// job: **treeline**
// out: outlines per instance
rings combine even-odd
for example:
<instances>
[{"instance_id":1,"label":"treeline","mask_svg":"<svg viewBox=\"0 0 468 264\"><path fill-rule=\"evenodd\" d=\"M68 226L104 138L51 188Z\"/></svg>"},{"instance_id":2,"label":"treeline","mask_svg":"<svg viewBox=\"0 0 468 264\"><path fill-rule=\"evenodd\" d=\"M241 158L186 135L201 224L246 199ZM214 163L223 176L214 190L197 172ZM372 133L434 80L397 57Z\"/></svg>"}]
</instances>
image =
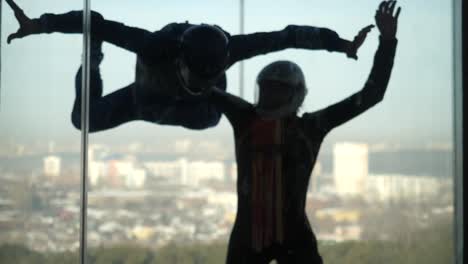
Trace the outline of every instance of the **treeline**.
<instances>
[{"instance_id":1,"label":"treeline","mask_svg":"<svg viewBox=\"0 0 468 264\"><path fill-rule=\"evenodd\" d=\"M132 245L119 245L108 247L96 248L89 251L88 264L156 264L160 263L183 264L216 264L223 263L225 258L227 245L224 243L213 243L208 245L200 244L183 246L175 244L170 244L158 250L150 249L142 246ZM0 263L11 264L75 264L79 263L79 256L77 252L52 253L40 253L29 249L22 245L5 244L0 247Z\"/></svg>"},{"instance_id":2,"label":"treeline","mask_svg":"<svg viewBox=\"0 0 468 264\"><path fill-rule=\"evenodd\" d=\"M332 243L320 243L320 251L326 264L396 264L410 264L419 263L430 264L453 263L453 252L452 225L448 223L442 223L437 225L433 225L429 228L412 233L395 241L363 241ZM178 264L221 264L225 262L226 250L227 246L225 242L218 243L189 245L184 246L175 244L171 244L157 250L151 249L136 245L122 245L92 249L89 254L89 264L159 264L163 263ZM77 252L61 253L41 253L33 251L21 245L1 245L0 250L0 263L10 264L77 264L79 259Z\"/></svg>"}]
</instances>

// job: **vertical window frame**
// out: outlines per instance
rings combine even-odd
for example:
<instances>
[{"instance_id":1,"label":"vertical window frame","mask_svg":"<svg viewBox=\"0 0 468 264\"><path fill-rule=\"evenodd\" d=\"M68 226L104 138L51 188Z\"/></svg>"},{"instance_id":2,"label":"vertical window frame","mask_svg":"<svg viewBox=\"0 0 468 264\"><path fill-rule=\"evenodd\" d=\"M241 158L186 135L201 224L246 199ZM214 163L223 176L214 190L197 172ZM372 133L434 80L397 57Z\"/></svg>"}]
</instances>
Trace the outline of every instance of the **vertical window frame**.
<instances>
[{"instance_id":1,"label":"vertical window frame","mask_svg":"<svg viewBox=\"0 0 468 264\"><path fill-rule=\"evenodd\" d=\"M454 223L453 227L454 241L454 260L455 264L462 264L464 257L463 251L464 245L464 170L463 166L464 156L464 142L463 138L464 124L464 110L465 106L464 93L467 79L466 54L466 34L465 32L467 19L465 15L466 14L467 4L463 4L463 0L454 0L452 8L453 22L452 26L453 32L453 114L453 135L454 165L453 187L454 195Z\"/></svg>"},{"instance_id":2,"label":"vertical window frame","mask_svg":"<svg viewBox=\"0 0 468 264\"><path fill-rule=\"evenodd\" d=\"M81 113L81 167L81 192L80 229L80 264L86 264L88 259L87 249L87 214L88 174L88 149L89 115L89 96L90 86L89 88L90 80L90 54L91 10L90 8L91 0L83 0L83 41L82 64L82 68Z\"/></svg>"}]
</instances>

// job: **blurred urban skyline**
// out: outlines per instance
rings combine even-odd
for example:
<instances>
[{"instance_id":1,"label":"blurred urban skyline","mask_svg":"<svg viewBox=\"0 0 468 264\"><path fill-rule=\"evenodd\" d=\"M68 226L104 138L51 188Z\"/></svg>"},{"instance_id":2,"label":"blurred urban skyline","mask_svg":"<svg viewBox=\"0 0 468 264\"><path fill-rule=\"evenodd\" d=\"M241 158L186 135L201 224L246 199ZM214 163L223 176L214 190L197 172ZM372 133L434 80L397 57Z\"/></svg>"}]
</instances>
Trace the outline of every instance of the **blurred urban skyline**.
<instances>
[{"instance_id":1,"label":"blurred urban skyline","mask_svg":"<svg viewBox=\"0 0 468 264\"><path fill-rule=\"evenodd\" d=\"M139 151L137 146L131 146L126 150L112 150L110 146L91 144L89 155L89 181L90 191L88 197L89 240L91 248L124 243L134 243L154 248L164 247L170 243L213 243L227 240L235 218L237 205L236 185L237 167L232 157L219 156L221 150L214 145L205 146L206 153L194 157L188 140L176 142L174 148L178 153L147 153ZM437 149L408 152L404 150L370 150L368 145L360 143L341 142L333 146L332 155L321 155L310 178L306 210L319 240L336 243L344 241L364 241L368 239L400 239L395 232L395 228L401 228L399 221L404 221L409 231L414 232L441 219L448 224L453 214L452 195L452 154L450 150ZM61 153L56 151L54 144L50 143L46 151L34 155L28 154L28 150L8 158L0 156L0 226L9 227L0 233L0 243L21 243L34 250L48 252L75 251L78 247L77 241L79 206L79 153ZM384 217L385 228L380 227L379 217Z\"/></svg>"}]
</instances>

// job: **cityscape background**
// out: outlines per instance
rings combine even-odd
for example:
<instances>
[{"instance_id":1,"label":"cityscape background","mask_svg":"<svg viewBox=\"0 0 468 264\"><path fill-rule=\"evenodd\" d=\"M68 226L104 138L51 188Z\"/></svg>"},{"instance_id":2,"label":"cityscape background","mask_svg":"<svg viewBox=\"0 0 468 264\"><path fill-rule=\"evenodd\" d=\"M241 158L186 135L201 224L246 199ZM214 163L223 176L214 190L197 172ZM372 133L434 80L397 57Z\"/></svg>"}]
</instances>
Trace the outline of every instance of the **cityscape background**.
<instances>
[{"instance_id":1,"label":"cityscape background","mask_svg":"<svg viewBox=\"0 0 468 264\"><path fill-rule=\"evenodd\" d=\"M89 148L89 233L90 245L95 246L133 242L152 247L161 247L173 242L211 242L227 240L235 218L237 203L236 189L237 167L231 151L225 148L221 144L181 139L167 144L168 152L154 152L152 148L130 144L124 150L101 144L91 144ZM414 214L411 219L412 228L421 228L436 219L450 220L453 214L452 195L452 150L438 148L414 150L379 148L356 142L341 142L335 144L331 152L321 155L312 174L309 190L306 210L319 240L337 242L350 240L387 239L393 236L397 225L393 226L406 213ZM3 230L1 239L25 243L37 251L54 251L77 250L77 239L79 212L79 153L57 151L54 142L50 142L44 150L23 148L7 151L15 155L1 155L0 162L2 187L0 191L0 225L8 228ZM378 215L390 213L393 217L385 219L383 223L374 219ZM382 225L390 225L382 229Z\"/></svg>"}]
</instances>

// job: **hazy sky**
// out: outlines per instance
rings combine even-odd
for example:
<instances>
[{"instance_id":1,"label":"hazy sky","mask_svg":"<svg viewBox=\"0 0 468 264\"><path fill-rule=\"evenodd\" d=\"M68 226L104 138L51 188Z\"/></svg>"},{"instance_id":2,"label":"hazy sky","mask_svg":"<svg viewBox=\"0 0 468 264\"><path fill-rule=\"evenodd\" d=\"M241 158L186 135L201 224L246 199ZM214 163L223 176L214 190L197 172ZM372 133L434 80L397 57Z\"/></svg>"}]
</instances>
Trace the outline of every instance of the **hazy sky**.
<instances>
[{"instance_id":1,"label":"hazy sky","mask_svg":"<svg viewBox=\"0 0 468 264\"><path fill-rule=\"evenodd\" d=\"M359 117L336 129L326 138L326 143L338 141L397 142L416 145L431 142L449 142L452 137L452 32L451 1L429 0L398 1L403 8L400 19L398 36L399 42L393 73L384 101ZM2 2L2 56L0 126L0 142L15 142L51 140L62 142L79 141L80 133L70 124L70 114L74 96L74 76L80 63L82 43L81 35L45 34L14 41L11 45L6 45L6 35L17 30L17 24L10 9ZM247 61L245 65L245 79L246 99L252 102L255 77L262 67L275 60L286 59L294 61L301 66L305 74L309 92L302 110L313 111L343 99L361 89L369 73L377 45L378 32L375 28L358 53L359 61L350 60L340 53L289 49L284 51L256 57ZM327 27L336 31L344 38L351 39L363 27L374 22L374 14L379 1L371 0L333 0L321 1L313 0L289 1L246 0L246 33L279 30L290 24ZM92 0L92 9L99 11L108 19L115 20L150 30L156 30L171 22L211 23L219 25L232 34L239 34L239 2L223 0L191 1L142 1L138 3L128 0ZM176 127L170 127L141 122L131 122L112 130L91 135L91 142L125 142L150 141L157 142L178 137L187 137L231 140L232 135L228 121L224 118L218 127L202 131L192 131ZM109 93L132 82L134 77L135 55L106 43L104 47L105 58L101 68L104 81L104 93ZM46 12L61 13L82 8L79 1L16 0L32 18ZM238 64L228 71L228 91L238 95Z\"/></svg>"}]
</instances>

